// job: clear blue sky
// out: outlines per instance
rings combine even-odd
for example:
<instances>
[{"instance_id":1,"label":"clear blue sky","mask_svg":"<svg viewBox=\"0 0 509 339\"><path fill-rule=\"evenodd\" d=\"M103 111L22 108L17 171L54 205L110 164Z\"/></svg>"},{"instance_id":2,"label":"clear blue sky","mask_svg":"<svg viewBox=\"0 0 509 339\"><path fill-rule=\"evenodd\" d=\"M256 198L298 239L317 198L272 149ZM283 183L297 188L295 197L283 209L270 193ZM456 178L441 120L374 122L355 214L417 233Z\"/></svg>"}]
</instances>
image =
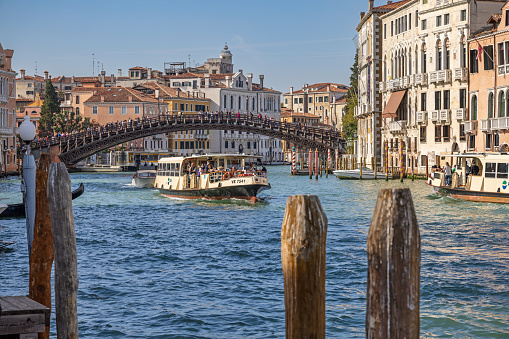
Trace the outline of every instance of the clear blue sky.
<instances>
[{"instance_id":1,"label":"clear blue sky","mask_svg":"<svg viewBox=\"0 0 509 339\"><path fill-rule=\"evenodd\" d=\"M218 57L226 41L233 55L234 70L243 69L244 73L253 73L257 82L259 73L265 75L264 85L288 93L290 85L300 89L304 83L333 82L348 84L355 51L352 40L356 35L355 26L359 23L359 11L367 11L369 1L264 1L118 1L110 0L62 1L0 0L0 42L4 48L14 49L13 66L14 70L26 69L27 75L34 75L37 61L37 73L41 75L47 70L53 76L92 76L92 52L108 75L116 74L119 67L126 76L127 69L136 66L149 67L163 71L164 61L189 61L189 53L192 64L202 64L207 58ZM374 6L386 3L378 0Z\"/></svg>"}]
</instances>

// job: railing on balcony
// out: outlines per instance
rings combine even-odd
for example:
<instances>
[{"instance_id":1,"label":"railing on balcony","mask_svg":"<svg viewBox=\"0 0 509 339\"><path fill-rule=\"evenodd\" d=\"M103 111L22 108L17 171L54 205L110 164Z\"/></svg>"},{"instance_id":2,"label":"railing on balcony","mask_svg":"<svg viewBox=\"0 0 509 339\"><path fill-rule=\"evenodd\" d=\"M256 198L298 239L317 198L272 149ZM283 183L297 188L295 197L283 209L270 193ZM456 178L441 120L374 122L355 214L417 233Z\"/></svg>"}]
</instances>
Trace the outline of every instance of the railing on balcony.
<instances>
[{"instance_id":1,"label":"railing on balcony","mask_svg":"<svg viewBox=\"0 0 509 339\"><path fill-rule=\"evenodd\" d=\"M455 111L455 119L459 120L463 120L465 117L466 110L463 108L457 108Z\"/></svg>"},{"instance_id":2,"label":"railing on balcony","mask_svg":"<svg viewBox=\"0 0 509 339\"><path fill-rule=\"evenodd\" d=\"M392 81L390 80L386 82L386 90L388 91L392 91Z\"/></svg>"},{"instance_id":3,"label":"railing on balcony","mask_svg":"<svg viewBox=\"0 0 509 339\"><path fill-rule=\"evenodd\" d=\"M12 136L14 135L14 131L13 127L0 127L0 135L7 136Z\"/></svg>"},{"instance_id":4,"label":"railing on balcony","mask_svg":"<svg viewBox=\"0 0 509 339\"><path fill-rule=\"evenodd\" d=\"M481 131L485 132L489 132L491 129L491 123L490 119L483 119L485 120L481 120Z\"/></svg>"},{"instance_id":5,"label":"railing on balcony","mask_svg":"<svg viewBox=\"0 0 509 339\"><path fill-rule=\"evenodd\" d=\"M417 123L421 124L425 124L427 121L427 112L425 111L419 111L421 112L417 112Z\"/></svg>"},{"instance_id":6,"label":"railing on balcony","mask_svg":"<svg viewBox=\"0 0 509 339\"><path fill-rule=\"evenodd\" d=\"M415 74L415 85L426 85L427 83L427 73L418 73L420 74Z\"/></svg>"},{"instance_id":7,"label":"railing on balcony","mask_svg":"<svg viewBox=\"0 0 509 339\"><path fill-rule=\"evenodd\" d=\"M395 121L389 122L389 131L395 133L403 131L405 129L407 121L401 120L399 121Z\"/></svg>"},{"instance_id":8,"label":"railing on balcony","mask_svg":"<svg viewBox=\"0 0 509 339\"><path fill-rule=\"evenodd\" d=\"M438 82L438 72L429 72L429 81L430 83L434 83Z\"/></svg>"},{"instance_id":9,"label":"railing on balcony","mask_svg":"<svg viewBox=\"0 0 509 339\"><path fill-rule=\"evenodd\" d=\"M466 134L475 134L477 130L477 121L467 121L465 122L464 123L464 130Z\"/></svg>"},{"instance_id":10,"label":"railing on balcony","mask_svg":"<svg viewBox=\"0 0 509 339\"><path fill-rule=\"evenodd\" d=\"M509 64L505 66L506 68L505 69L505 73L508 74L509 74Z\"/></svg>"},{"instance_id":11,"label":"railing on balcony","mask_svg":"<svg viewBox=\"0 0 509 339\"><path fill-rule=\"evenodd\" d=\"M497 118L489 119L491 126L491 130L505 130L509 129L509 117L500 117L502 118Z\"/></svg>"},{"instance_id":12,"label":"railing on balcony","mask_svg":"<svg viewBox=\"0 0 509 339\"><path fill-rule=\"evenodd\" d=\"M451 71L449 70L439 70L441 71L437 71L437 82L445 82L447 83L451 81Z\"/></svg>"},{"instance_id":13,"label":"railing on balcony","mask_svg":"<svg viewBox=\"0 0 509 339\"><path fill-rule=\"evenodd\" d=\"M7 95L0 95L0 102L6 102L6 104L9 100L9 96Z\"/></svg>"},{"instance_id":14,"label":"railing on balcony","mask_svg":"<svg viewBox=\"0 0 509 339\"><path fill-rule=\"evenodd\" d=\"M445 109L447 110L440 110L440 121L443 122L450 122L450 109Z\"/></svg>"},{"instance_id":15,"label":"railing on balcony","mask_svg":"<svg viewBox=\"0 0 509 339\"><path fill-rule=\"evenodd\" d=\"M454 69L454 80L457 81L466 81L468 78L468 69L465 67L460 67L462 68L458 68Z\"/></svg>"},{"instance_id":16,"label":"railing on balcony","mask_svg":"<svg viewBox=\"0 0 509 339\"><path fill-rule=\"evenodd\" d=\"M493 118L495 119L488 119L490 120L491 130L499 130L499 119Z\"/></svg>"},{"instance_id":17,"label":"railing on balcony","mask_svg":"<svg viewBox=\"0 0 509 339\"><path fill-rule=\"evenodd\" d=\"M434 122L439 121L439 115L440 117L439 111L432 111L431 118L432 121Z\"/></svg>"},{"instance_id":18,"label":"railing on balcony","mask_svg":"<svg viewBox=\"0 0 509 339\"><path fill-rule=\"evenodd\" d=\"M400 85L400 80L402 79L398 78L396 79L391 80L391 85L392 89L396 90L399 89Z\"/></svg>"},{"instance_id":19,"label":"railing on balcony","mask_svg":"<svg viewBox=\"0 0 509 339\"><path fill-rule=\"evenodd\" d=\"M498 75L505 75L506 73L506 66L504 65L499 66L497 67Z\"/></svg>"}]
</instances>

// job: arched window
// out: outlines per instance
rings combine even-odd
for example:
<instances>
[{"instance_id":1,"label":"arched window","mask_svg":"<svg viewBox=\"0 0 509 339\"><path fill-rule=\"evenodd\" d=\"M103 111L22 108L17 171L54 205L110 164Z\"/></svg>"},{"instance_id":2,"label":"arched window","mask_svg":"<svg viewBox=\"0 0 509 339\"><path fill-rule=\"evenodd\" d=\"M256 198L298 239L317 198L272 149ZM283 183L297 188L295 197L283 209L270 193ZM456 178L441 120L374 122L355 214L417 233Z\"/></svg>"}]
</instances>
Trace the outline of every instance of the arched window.
<instances>
[{"instance_id":1,"label":"arched window","mask_svg":"<svg viewBox=\"0 0 509 339\"><path fill-rule=\"evenodd\" d=\"M505 95L503 91L502 90L499 94L499 109L498 116L501 117L505 117Z\"/></svg>"},{"instance_id":2,"label":"arched window","mask_svg":"<svg viewBox=\"0 0 509 339\"><path fill-rule=\"evenodd\" d=\"M442 57L443 59L442 50L442 44L441 40L437 40L436 47L436 70L441 70L442 68Z\"/></svg>"},{"instance_id":3,"label":"arched window","mask_svg":"<svg viewBox=\"0 0 509 339\"><path fill-rule=\"evenodd\" d=\"M467 67L467 58L466 37L464 36L462 36L460 50L460 59L461 67Z\"/></svg>"},{"instance_id":4,"label":"arched window","mask_svg":"<svg viewBox=\"0 0 509 339\"><path fill-rule=\"evenodd\" d=\"M227 107L227 97L225 94L223 100L223 105L226 110Z\"/></svg>"},{"instance_id":5,"label":"arched window","mask_svg":"<svg viewBox=\"0 0 509 339\"><path fill-rule=\"evenodd\" d=\"M488 98L488 119L490 119L494 117L494 97L493 92L490 92Z\"/></svg>"},{"instance_id":6,"label":"arched window","mask_svg":"<svg viewBox=\"0 0 509 339\"><path fill-rule=\"evenodd\" d=\"M408 67L407 69L408 75L412 75L412 55L411 48L409 48L408 57Z\"/></svg>"},{"instance_id":7,"label":"arched window","mask_svg":"<svg viewBox=\"0 0 509 339\"><path fill-rule=\"evenodd\" d=\"M387 80L387 58L385 55L384 59L383 68L383 72L384 76L383 81L386 82Z\"/></svg>"},{"instance_id":8,"label":"arched window","mask_svg":"<svg viewBox=\"0 0 509 339\"><path fill-rule=\"evenodd\" d=\"M419 72L419 70L418 65L419 67L418 58L418 50L416 45L415 52L415 74L418 74Z\"/></svg>"},{"instance_id":9,"label":"arched window","mask_svg":"<svg viewBox=\"0 0 509 339\"><path fill-rule=\"evenodd\" d=\"M476 119L477 121L477 96L475 95L473 95L471 101L471 120L475 121Z\"/></svg>"},{"instance_id":10,"label":"arched window","mask_svg":"<svg viewBox=\"0 0 509 339\"><path fill-rule=\"evenodd\" d=\"M445 47L445 53L444 58L445 56L445 65L444 69L448 70L449 68L450 70L450 44L449 39L446 39L444 43Z\"/></svg>"}]
</instances>

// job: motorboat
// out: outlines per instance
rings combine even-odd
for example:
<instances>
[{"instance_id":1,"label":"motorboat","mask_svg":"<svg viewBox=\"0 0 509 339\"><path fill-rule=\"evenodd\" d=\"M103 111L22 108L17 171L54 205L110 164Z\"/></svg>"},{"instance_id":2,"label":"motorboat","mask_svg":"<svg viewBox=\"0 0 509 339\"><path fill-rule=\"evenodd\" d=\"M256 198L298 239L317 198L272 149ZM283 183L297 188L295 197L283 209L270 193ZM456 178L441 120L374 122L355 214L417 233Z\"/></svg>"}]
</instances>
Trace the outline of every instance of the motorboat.
<instances>
[{"instance_id":1,"label":"motorboat","mask_svg":"<svg viewBox=\"0 0 509 339\"><path fill-rule=\"evenodd\" d=\"M157 174L154 186L163 196L190 199L212 199L217 200L234 198L248 200L254 203L260 191L271 188L267 178L267 173L264 167L259 171L254 165L256 157L245 155L219 154L212 155L199 155L163 158L158 161ZM254 159L252 163L248 161Z\"/></svg>"},{"instance_id":2,"label":"motorboat","mask_svg":"<svg viewBox=\"0 0 509 339\"><path fill-rule=\"evenodd\" d=\"M472 201L503 203L509 203L509 154L505 153L461 153L463 154L446 155L445 158L450 159L451 169L451 175L450 182L447 182L444 172L439 168L434 168L427 178L426 183L434 189L437 193L454 198Z\"/></svg>"},{"instance_id":3,"label":"motorboat","mask_svg":"<svg viewBox=\"0 0 509 339\"><path fill-rule=\"evenodd\" d=\"M355 169L351 170L334 170L333 173L335 176L341 179L360 179L361 174L360 169ZM362 179L375 179L375 171L366 167L362 167ZM376 174L376 178L379 179L386 178L386 173L381 172L377 172ZM390 172L388 175L389 178L393 178Z\"/></svg>"},{"instance_id":4,"label":"motorboat","mask_svg":"<svg viewBox=\"0 0 509 339\"><path fill-rule=\"evenodd\" d=\"M144 188L153 188L156 178L157 174L157 170L138 170L133 176L132 181L132 185L137 187Z\"/></svg>"}]
</instances>

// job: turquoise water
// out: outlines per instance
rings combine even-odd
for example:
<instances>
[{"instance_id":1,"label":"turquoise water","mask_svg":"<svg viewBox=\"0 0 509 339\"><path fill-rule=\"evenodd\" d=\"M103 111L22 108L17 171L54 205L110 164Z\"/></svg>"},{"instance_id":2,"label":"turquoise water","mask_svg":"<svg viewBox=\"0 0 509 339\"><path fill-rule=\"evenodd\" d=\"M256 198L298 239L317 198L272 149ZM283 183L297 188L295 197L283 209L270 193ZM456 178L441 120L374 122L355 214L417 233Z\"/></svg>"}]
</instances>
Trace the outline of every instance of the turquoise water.
<instances>
[{"instance_id":1,"label":"turquoise water","mask_svg":"<svg viewBox=\"0 0 509 339\"><path fill-rule=\"evenodd\" d=\"M272 189L261 193L264 202L253 205L240 201L215 202L178 200L161 197L157 191L129 186L132 174L71 174L73 187L85 182L85 193L74 202L80 284L78 292L79 329L81 338L283 338L285 334L283 277L281 269L280 234L287 196L295 194L317 194L328 217L326 301L327 338L364 338L366 278L367 274L366 238L378 190L389 187L409 187L412 193L422 238L421 296L421 338L509 338L509 244L507 214L509 205L484 204L460 201L434 195L423 181L342 181L330 176L316 181L304 176L290 177L289 166L268 167ZM0 220L0 239L16 243L0 254L0 295L28 295L28 269L24 219ZM20 202L19 180L0 179L0 203ZM54 313L51 330L55 331Z\"/></svg>"}]
</instances>

